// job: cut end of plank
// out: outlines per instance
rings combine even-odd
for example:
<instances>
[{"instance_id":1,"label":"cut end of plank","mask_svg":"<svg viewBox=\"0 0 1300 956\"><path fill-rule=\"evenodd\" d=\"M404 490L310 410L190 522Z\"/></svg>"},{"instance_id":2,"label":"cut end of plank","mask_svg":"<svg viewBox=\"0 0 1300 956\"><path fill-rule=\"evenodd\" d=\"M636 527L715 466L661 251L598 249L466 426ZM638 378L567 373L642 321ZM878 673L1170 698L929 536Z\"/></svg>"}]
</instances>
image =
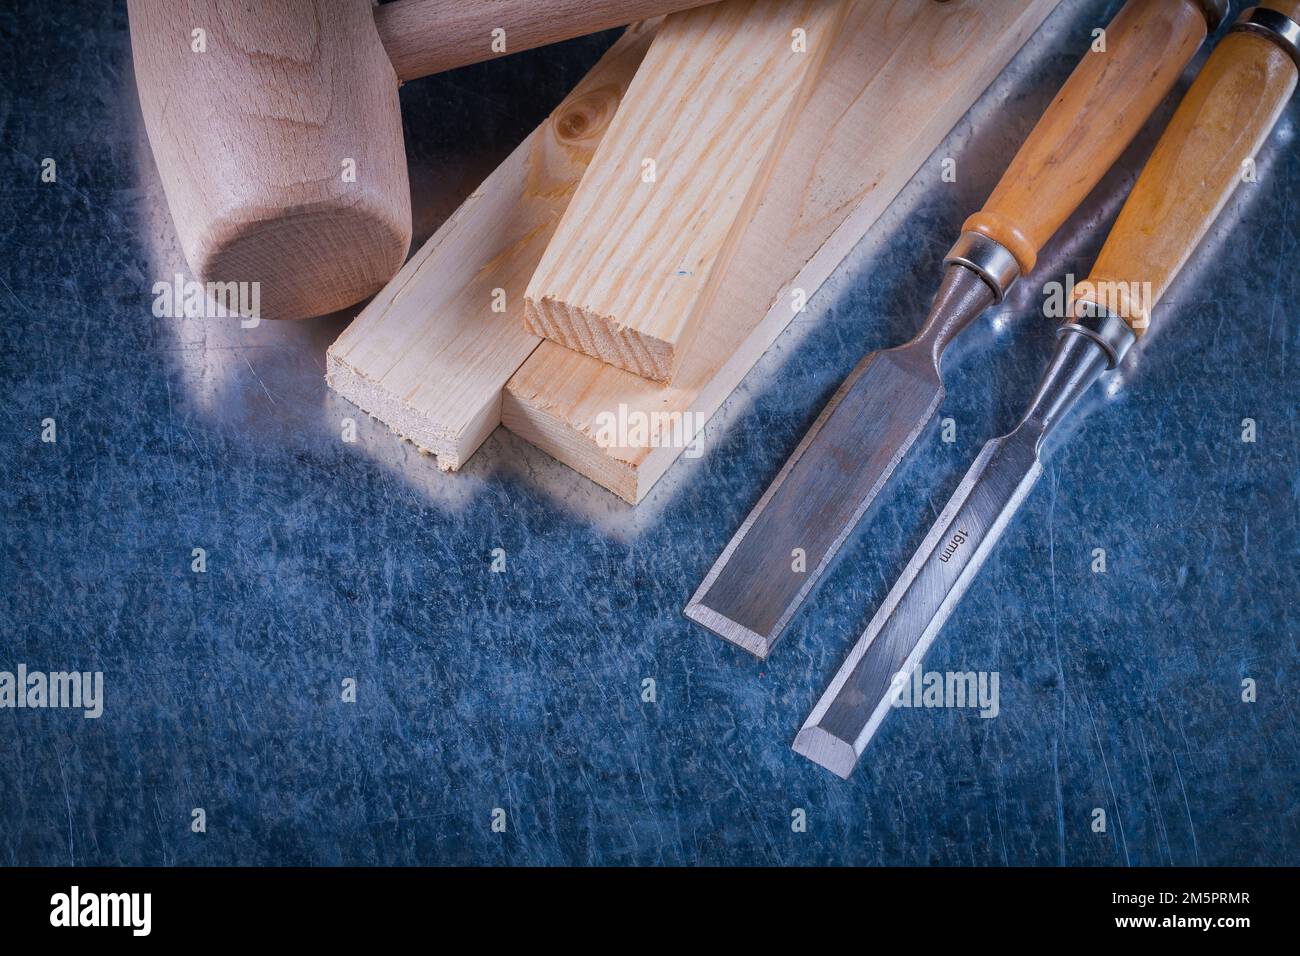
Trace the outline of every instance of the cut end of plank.
<instances>
[{"instance_id":1,"label":"cut end of plank","mask_svg":"<svg viewBox=\"0 0 1300 956\"><path fill-rule=\"evenodd\" d=\"M782 148L756 212L745 228L694 341L668 387L545 340L507 383L502 419L507 428L630 503L641 500L686 448L704 449L694 439L740 381L791 320L793 290L808 298L824 281L1059 0L1020 0L1003 4L942 4L916 0L907 4L854 3L807 105L798 113L800 135ZM612 414L618 422L677 418L687 442L667 441L651 432L633 448L596 442L596 425ZM589 291L595 271L582 256L565 257L576 277L572 283L543 283L534 272L528 292L592 303ZM565 214L580 222L599 221L570 207Z\"/></svg>"},{"instance_id":2,"label":"cut end of plank","mask_svg":"<svg viewBox=\"0 0 1300 956\"><path fill-rule=\"evenodd\" d=\"M501 389L540 343L526 328L522 317L524 293L557 223L656 33L653 23L629 27L549 117L514 150L435 232L328 350L326 379L331 388L437 459L440 469L459 469L500 422Z\"/></svg>"},{"instance_id":3,"label":"cut end of plank","mask_svg":"<svg viewBox=\"0 0 1300 956\"><path fill-rule=\"evenodd\" d=\"M801 112L849 8L849 0L792 0L778 4L755 0L730 0L670 15L653 42L536 268L526 293L525 320L535 334L656 383L671 383L710 313L712 302Z\"/></svg>"},{"instance_id":4,"label":"cut end of plank","mask_svg":"<svg viewBox=\"0 0 1300 956\"><path fill-rule=\"evenodd\" d=\"M793 750L843 779L849 779L857 761L857 754L851 745L818 726L808 726L800 730L792 746Z\"/></svg>"},{"instance_id":5,"label":"cut end of plank","mask_svg":"<svg viewBox=\"0 0 1300 956\"><path fill-rule=\"evenodd\" d=\"M327 353L327 385L342 397L381 422L400 437L411 442L422 452L434 456L441 471L457 471L477 446L464 448L463 437L437 425L426 415L377 382L347 363L331 348Z\"/></svg>"},{"instance_id":6,"label":"cut end of plank","mask_svg":"<svg viewBox=\"0 0 1300 956\"><path fill-rule=\"evenodd\" d=\"M614 317L585 306L566 302L555 296L548 295L536 296L529 295L524 302L525 323L533 334L550 339L572 350L590 355L606 363L660 383L669 384L680 359L680 350L672 343L621 323Z\"/></svg>"},{"instance_id":7,"label":"cut end of plank","mask_svg":"<svg viewBox=\"0 0 1300 956\"><path fill-rule=\"evenodd\" d=\"M765 660L774 642L772 638L759 634L704 605L693 598L683 611L684 616L753 655L760 660Z\"/></svg>"}]
</instances>

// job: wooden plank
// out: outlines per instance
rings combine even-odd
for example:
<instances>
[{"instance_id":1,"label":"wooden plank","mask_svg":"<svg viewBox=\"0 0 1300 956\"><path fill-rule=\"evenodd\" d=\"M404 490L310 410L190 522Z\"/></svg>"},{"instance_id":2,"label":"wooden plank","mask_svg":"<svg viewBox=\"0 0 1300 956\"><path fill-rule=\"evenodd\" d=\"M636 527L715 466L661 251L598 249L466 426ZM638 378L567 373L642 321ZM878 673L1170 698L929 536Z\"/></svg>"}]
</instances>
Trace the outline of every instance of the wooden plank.
<instances>
[{"instance_id":1,"label":"wooden plank","mask_svg":"<svg viewBox=\"0 0 1300 956\"><path fill-rule=\"evenodd\" d=\"M502 386L541 341L522 325L523 292L564 210L648 48L660 21L631 27L544 122L488 177L335 341L327 352L327 381L331 388L434 456L443 470L457 470L499 423Z\"/></svg>"},{"instance_id":2,"label":"wooden plank","mask_svg":"<svg viewBox=\"0 0 1300 956\"><path fill-rule=\"evenodd\" d=\"M792 290L801 289L810 297L859 240L930 153L1055 6L1058 0L988 0L939 4L929 0L896 0L886 3L860 1L855 6L809 100L792 141L779 160L770 187L747 229L699 336L671 386L663 386L545 341L508 383L502 414L506 427L631 503L639 502L792 318Z\"/></svg>"},{"instance_id":3,"label":"wooden plank","mask_svg":"<svg viewBox=\"0 0 1300 956\"><path fill-rule=\"evenodd\" d=\"M634 373L663 382L670 381L698 328L741 236L762 195L775 162L851 5L845 0L730 0L667 17L572 200L526 292L525 319L533 332Z\"/></svg>"}]
</instances>

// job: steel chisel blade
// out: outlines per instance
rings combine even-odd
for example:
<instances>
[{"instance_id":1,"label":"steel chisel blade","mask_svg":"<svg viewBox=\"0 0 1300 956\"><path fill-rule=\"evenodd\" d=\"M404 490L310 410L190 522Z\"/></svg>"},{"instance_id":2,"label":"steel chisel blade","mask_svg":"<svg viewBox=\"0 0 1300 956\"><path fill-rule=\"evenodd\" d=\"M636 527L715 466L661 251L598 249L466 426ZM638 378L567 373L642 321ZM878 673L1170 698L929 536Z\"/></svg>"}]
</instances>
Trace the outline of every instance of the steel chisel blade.
<instances>
[{"instance_id":1,"label":"steel chisel blade","mask_svg":"<svg viewBox=\"0 0 1300 956\"><path fill-rule=\"evenodd\" d=\"M927 536L799 732L793 746L796 751L842 777L848 777L871 736L892 707L894 682L908 679L999 538L1003 530L1041 474L1037 450L1039 434L1031 429L1021 429L986 444Z\"/></svg>"},{"instance_id":2,"label":"steel chisel blade","mask_svg":"<svg viewBox=\"0 0 1300 956\"><path fill-rule=\"evenodd\" d=\"M906 347L869 355L846 380L714 566L685 610L684 614L759 657L765 657L845 539L936 410L944 393L936 370Z\"/></svg>"},{"instance_id":3,"label":"steel chisel blade","mask_svg":"<svg viewBox=\"0 0 1300 956\"><path fill-rule=\"evenodd\" d=\"M977 274L961 266L950 266L921 331L907 345L867 355L849 375L711 569L683 612L686 616L760 658L764 658L938 408L944 394L940 371L941 354L953 335L993 302L993 291Z\"/></svg>"},{"instance_id":4,"label":"steel chisel blade","mask_svg":"<svg viewBox=\"0 0 1300 956\"><path fill-rule=\"evenodd\" d=\"M1134 337L1125 322L1106 312L1099 331L1073 323L1062 326L1051 362L1022 420L1010 433L985 444L944 509L798 733L792 749L842 777L848 777L871 737L894 704L897 691L906 685L934 639L1041 474L1040 453L1046 441L1102 372L1117 363Z\"/></svg>"}]
</instances>

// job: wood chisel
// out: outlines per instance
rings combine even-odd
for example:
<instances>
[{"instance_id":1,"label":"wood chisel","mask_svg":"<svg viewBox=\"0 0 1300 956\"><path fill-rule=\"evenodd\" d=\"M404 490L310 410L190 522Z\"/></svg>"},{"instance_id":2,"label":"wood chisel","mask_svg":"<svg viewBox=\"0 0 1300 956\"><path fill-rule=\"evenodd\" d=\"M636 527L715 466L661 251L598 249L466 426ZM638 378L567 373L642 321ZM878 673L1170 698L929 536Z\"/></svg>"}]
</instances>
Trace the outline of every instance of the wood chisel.
<instances>
[{"instance_id":1,"label":"wood chisel","mask_svg":"<svg viewBox=\"0 0 1300 956\"><path fill-rule=\"evenodd\" d=\"M1054 356L1023 418L1011 432L987 443L800 731L793 749L841 776L847 778L866 745L919 664L930 644L1040 475L1042 446L1100 374L1115 367L1148 326L1152 309L1211 226L1281 114L1300 78L1300 0L1274 0L1245 12L1211 56L1169 124L1116 221L1088 280L1077 286L1069 320L1060 327Z\"/></svg>"},{"instance_id":2,"label":"wood chisel","mask_svg":"<svg viewBox=\"0 0 1300 956\"><path fill-rule=\"evenodd\" d=\"M850 374L726 548L684 610L686 616L763 659L934 413L944 396L940 359L948 343L978 315L1003 298L1014 280L1034 269L1037 253L1114 163L1173 85L1206 36L1227 14L1227 0L1129 0L1071 75L1018 152L982 211L967 219L960 238L946 258L943 281L922 330L906 345L868 355Z\"/></svg>"}]
</instances>

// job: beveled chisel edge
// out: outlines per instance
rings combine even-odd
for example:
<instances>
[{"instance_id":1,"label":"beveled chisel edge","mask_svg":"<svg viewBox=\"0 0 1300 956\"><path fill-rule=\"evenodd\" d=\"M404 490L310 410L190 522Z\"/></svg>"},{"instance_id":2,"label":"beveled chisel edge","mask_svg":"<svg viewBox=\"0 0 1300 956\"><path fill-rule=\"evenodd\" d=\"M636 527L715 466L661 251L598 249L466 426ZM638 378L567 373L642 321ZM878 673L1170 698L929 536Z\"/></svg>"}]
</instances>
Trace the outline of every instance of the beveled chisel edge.
<instances>
[{"instance_id":1,"label":"beveled chisel edge","mask_svg":"<svg viewBox=\"0 0 1300 956\"><path fill-rule=\"evenodd\" d=\"M761 634L735 621L704 603L712 587L765 508L780 489L845 397L881 353L873 352L864 357L839 386L772 481L731 538L691 598L683 612L687 617L764 661L783 633L786 627L835 557L839 547L851 532L883 484L883 479L861 505L852 524L845 528L825 557L807 574L805 582L769 633ZM937 408L943 397L941 381L940 393L931 410Z\"/></svg>"},{"instance_id":2,"label":"beveled chisel edge","mask_svg":"<svg viewBox=\"0 0 1300 956\"><path fill-rule=\"evenodd\" d=\"M850 651L800 729L792 748L797 752L842 777L847 779L894 705L890 694L865 704L871 708L868 717L851 742L826 729L823 723L831 706L839 700L864 657L873 652L873 648L922 571L949 536L954 522L973 498L989 468L1008 444L1018 440L1036 450L1036 439L1018 429L986 443L867 626ZM893 677L906 682L920 665L950 615L1028 493L1043 472L1035 451L1031 452L1033 465L1024 472L1014 491L981 536L974 556L928 619Z\"/></svg>"},{"instance_id":3,"label":"beveled chisel edge","mask_svg":"<svg viewBox=\"0 0 1300 956\"><path fill-rule=\"evenodd\" d=\"M818 726L806 726L799 731L792 746L794 751L843 779L849 779L856 765L858 756L853 746Z\"/></svg>"},{"instance_id":4,"label":"beveled chisel edge","mask_svg":"<svg viewBox=\"0 0 1300 956\"><path fill-rule=\"evenodd\" d=\"M779 633L775 636L765 637L717 612L693 598L683 610L684 616L761 660L765 660Z\"/></svg>"},{"instance_id":5,"label":"beveled chisel edge","mask_svg":"<svg viewBox=\"0 0 1300 956\"><path fill-rule=\"evenodd\" d=\"M850 684L868 654L890 661L898 636L916 635L900 666L892 667L894 680L910 678L1043 472L1040 454L1045 443L1101 374L1122 359L1136 337L1126 322L1107 310L1085 301L1073 309L1075 321L1063 325L1051 360L1025 413L1012 431L985 444L804 723L793 749L838 774L847 763L850 772L894 704L888 691L876 696L873 688ZM943 590L921 577L964 513L974 547ZM837 705L867 716L846 728L842 714L832 719L831 712ZM916 587L920 602L905 603Z\"/></svg>"},{"instance_id":6,"label":"beveled chisel edge","mask_svg":"<svg viewBox=\"0 0 1300 956\"><path fill-rule=\"evenodd\" d=\"M932 421L945 396L939 362L947 343L994 302L995 290L984 277L963 263L949 263L924 325L914 338L900 346L871 353L860 361L841 384L724 549L684 609L684 615L763 660L839 555L840 549L854 531L922 433ZM737 622L733 616L709 603L717 581L731 565L732 558L807 454L823 439L823 432L847 397L878 369L886 376L902 373L910 383L924 383L927 393L922 401L905 416L901 437L880 443L892 451L869 489L858 495L854 510L804 577L803 582L765 634Z\"/></svg>"}]
</instances>

